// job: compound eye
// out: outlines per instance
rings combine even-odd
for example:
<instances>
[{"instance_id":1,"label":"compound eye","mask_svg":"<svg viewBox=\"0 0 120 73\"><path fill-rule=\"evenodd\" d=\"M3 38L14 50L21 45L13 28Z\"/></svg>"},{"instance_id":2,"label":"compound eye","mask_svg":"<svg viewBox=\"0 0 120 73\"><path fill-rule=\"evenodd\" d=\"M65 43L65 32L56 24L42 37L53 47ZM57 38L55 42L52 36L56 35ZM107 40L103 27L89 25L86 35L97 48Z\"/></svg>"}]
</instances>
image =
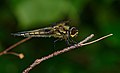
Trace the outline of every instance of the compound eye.
<instances>
[{"instance_id":1,"label":"compound eye","mask_svg":"<svg viewBox=\"0 0 120 73\"><path fill-rule=\"evenodd\" d=\"M77 36L78 32L78 30L74 27L73 26L70 30L70 36L73 37Z\"/></svg>"}]
</instances>

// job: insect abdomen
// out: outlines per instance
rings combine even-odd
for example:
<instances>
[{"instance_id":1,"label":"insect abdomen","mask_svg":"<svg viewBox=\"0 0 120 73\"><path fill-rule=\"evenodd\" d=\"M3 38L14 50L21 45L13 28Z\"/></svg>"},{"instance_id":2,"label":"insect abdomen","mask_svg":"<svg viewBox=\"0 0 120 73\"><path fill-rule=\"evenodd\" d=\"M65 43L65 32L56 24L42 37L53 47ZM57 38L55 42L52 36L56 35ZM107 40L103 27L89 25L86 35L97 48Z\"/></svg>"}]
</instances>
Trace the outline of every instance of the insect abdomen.
<instances>
[{"instance_id":1,"label":"insect abdomen","mask_svg":"<svg viewBox=\"0 0 120 73\"><path fill-rule=\"evenodd\" d=\"M19 32L17 33L12 33L11 35L17 36L21 36L26 37L30 36L29 33L23 32Z\"/></svg>"},{"instance_id":2,"label":"insect abdomen","mask_svg":"<svg viewBox=\"0 0 120 73\"><path fill-rule=\"evenodd\" d=\"M19 32L14 34L12 33L11 35L17 36L30 37L51 37L52 35L51 36L47 34L50 34L48 32L44 32L40 31L42 32L36 31L32 32Z\"/></svg>"}]
</instances>

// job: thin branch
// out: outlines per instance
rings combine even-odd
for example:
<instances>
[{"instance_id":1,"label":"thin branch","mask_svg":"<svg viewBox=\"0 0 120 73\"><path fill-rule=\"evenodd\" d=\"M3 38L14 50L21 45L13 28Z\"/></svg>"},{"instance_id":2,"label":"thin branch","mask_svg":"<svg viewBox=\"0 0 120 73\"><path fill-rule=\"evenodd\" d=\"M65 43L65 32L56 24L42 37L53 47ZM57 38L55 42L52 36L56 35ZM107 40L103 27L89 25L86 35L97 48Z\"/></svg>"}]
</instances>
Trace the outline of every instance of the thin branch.
<instances>
[{"instance_id":1,"label":"thin branch","mask_svg":"<svg viewBox=\"0 0 120 73\"><path fill-rule=\"evenodd\" d=\"M85 43L86 42L94 37L94 34L91 34L90 36L86 38L82 41L81 40L80 45L81 43Z\"/></svg>"},{"instance_id":2,"label":"thin branch","mask_svg":"<svg viewBox=\"0 0 120 73\"><path fill-rule=\"evenodd\" d=\"M114 34L111 34L104 36L96 40L86 43L83 44L81 43L83 46L91 44L99 41L103 39L113 35Z\"/></svg>"},{"instance_id":3,"label":"thin branch","mask_svg":"<svg viewBox=\"0 0 120 73\"><path fill-rule=\"evenodd\" d=\"M7 54L11 54L17 56L21 59L25 58L24 57L24 54L22 53L10 52L5 53Z\"/></svg>"},{"instance_id":4,"label":"thin branch","mask_svg":"<svg viewBox=\"0 0 120 73\"><path fill-rule=\"evenodd\" d=\"M9 54L9 52L7 52L19 45L32 38L33 37L29 37L27 38L26 38L12 45L6 49L4 51L0 52L0 56L5 54ZM16 53L12 53L10 54L16 55Z\"/></svg>"},{"instance_id":5,"label":"thin branch","mask_svg":"<svg viewBox=\"0 0 120 73\"><path fill-rule=\"evenodd\" d=\"M101 40L110 36L112 36L112 34L110 34L106 36L100 38L91 42L85 43L86 42L91 39L94 35L95 34L92 34L85 39L77 44L74 45L63 49L55 52L47 56L40 58L42 59L37 59L27 68L23 71L23 73L27 73L37 65L41 63L43 61L58 55L64 53L73 49L87 45L94 43Z\"/></svg>"}]
</instances>

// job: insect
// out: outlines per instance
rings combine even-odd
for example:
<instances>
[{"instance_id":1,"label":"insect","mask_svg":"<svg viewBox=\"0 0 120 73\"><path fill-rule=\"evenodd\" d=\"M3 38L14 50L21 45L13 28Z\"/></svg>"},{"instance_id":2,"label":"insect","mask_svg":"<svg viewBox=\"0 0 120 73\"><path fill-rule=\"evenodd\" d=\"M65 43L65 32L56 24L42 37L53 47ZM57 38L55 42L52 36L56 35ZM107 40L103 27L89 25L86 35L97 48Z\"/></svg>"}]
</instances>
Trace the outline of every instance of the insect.
<instances>
[{"instance_id":1,"label":"insect","mask_svg":"<svg viewBox=\"0 0 120 73\"><path fill-rule=\"evenodd\" d=\"M57 38L63 40L63 39L67 41L68 45L71 40L69 39L72 38L78 35L78 31L75 27L71 27L67 25L69 22L70 21L64 21L62 22L56 23L56 25L49 27L38 29L29 31L25 31L16 33L12 33L12 35L16 36L31 37L52 37Z\"/></svg>"}]
</instances>

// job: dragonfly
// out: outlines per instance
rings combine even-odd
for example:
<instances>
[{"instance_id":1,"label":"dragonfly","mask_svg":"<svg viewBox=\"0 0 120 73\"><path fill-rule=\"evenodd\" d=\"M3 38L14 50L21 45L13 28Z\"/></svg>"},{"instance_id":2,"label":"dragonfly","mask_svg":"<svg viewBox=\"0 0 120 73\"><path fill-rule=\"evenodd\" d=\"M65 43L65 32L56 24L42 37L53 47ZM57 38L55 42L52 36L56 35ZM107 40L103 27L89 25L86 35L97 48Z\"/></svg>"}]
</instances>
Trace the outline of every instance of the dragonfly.
<instances>
[{"instance_id":1,"label":"dragonfly","mask_svg":"<svg viewBox=\"0 0 120 73\"><path fill-rule=\"evenodd\" d=\"M71 27L67 24L71 21L61 21L63 22L56 23L54 26L42 28L34 30L28 31L26 31L14 33L11 34L15 36L30 37L52 37L67 41L67 42L69 45L71 41L74 41L70 39L78 35L78 29L75 28L77 27Z\"/></svg>"}]
</instances>

